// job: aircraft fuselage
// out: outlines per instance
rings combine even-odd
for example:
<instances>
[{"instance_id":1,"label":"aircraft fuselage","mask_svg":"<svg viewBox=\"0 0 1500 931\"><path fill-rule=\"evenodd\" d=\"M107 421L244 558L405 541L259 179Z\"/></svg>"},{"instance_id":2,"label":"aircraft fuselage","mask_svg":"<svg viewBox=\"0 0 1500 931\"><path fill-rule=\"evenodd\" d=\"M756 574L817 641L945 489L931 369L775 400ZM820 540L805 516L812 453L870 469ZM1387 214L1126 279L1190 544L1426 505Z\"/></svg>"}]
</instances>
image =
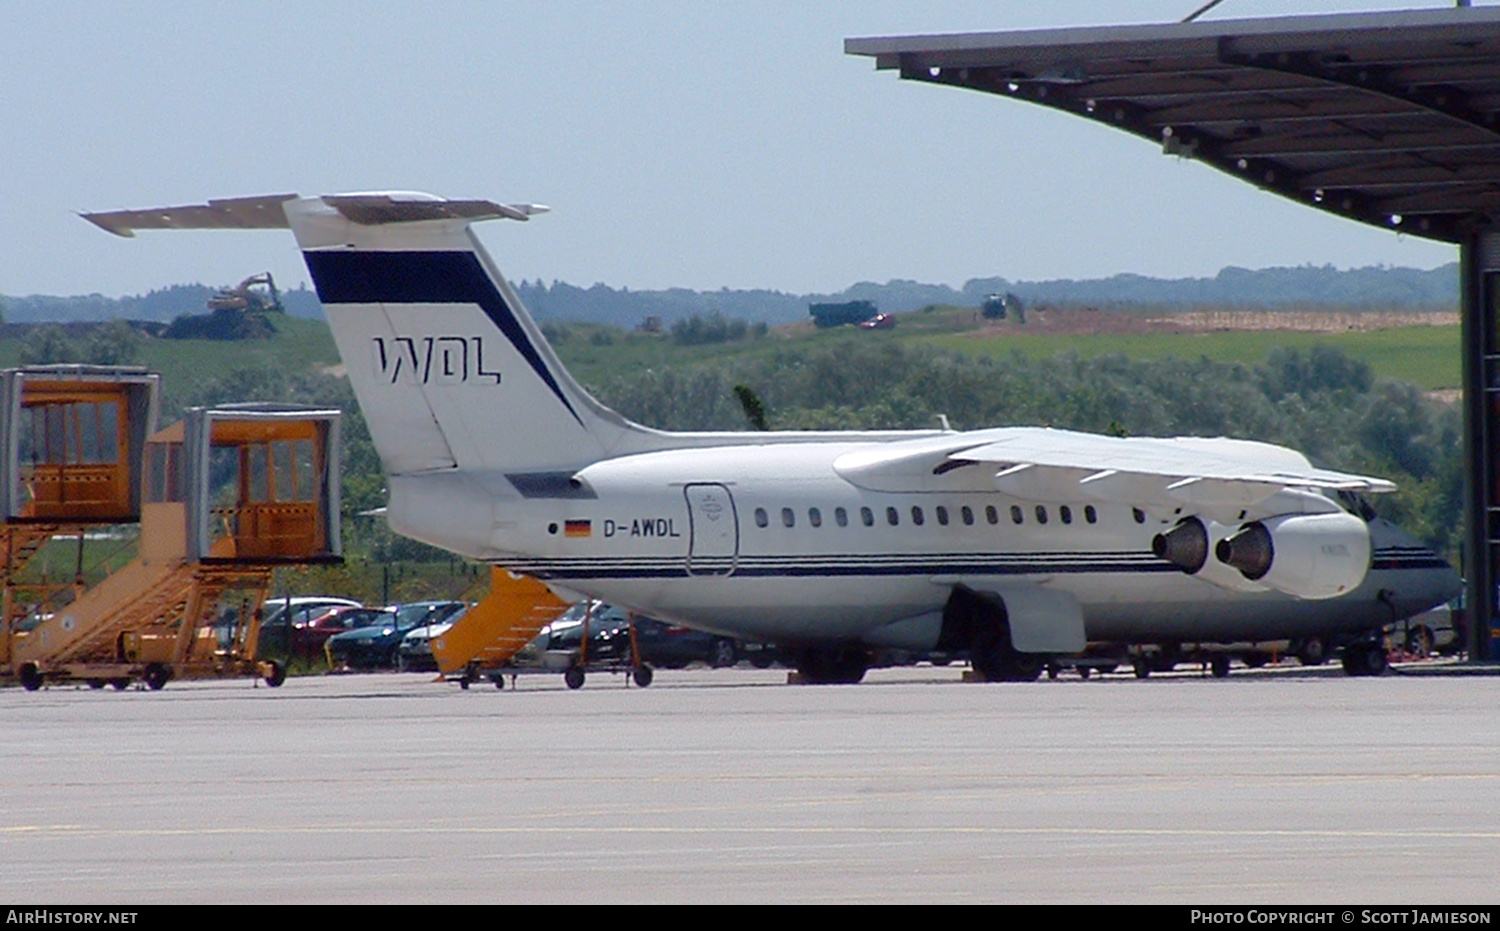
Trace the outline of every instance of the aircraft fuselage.
<instances>
[{"instance_id":1,"label":"aircraft fuselage","mask_svg":"<svg viewBox=\"0 0 1500 931\"><path fill-rule=\"evenodd\" d=\"M420 479L392 482L391 522L400 532L540 578L558 587L729 636L770 641L841 639L916 649L932 649L941 610L956 583L1000 592L1021 584L1068 592L1082 605L1088 640L1133 642L1266 640L1368 630L1448 598L1455 578L1451 568L1399 529L1378 517L1371 524L1373 563L1360 586L1336 598L1306 601L1273 591L1235 592L1191 576L1152 553L1152 537L1177 523L1179 511L1099 501L1039 502L986 490L993 473L959 469L940 477L944 489L918 492L873 491L856 486L834 471L835 460L870 444L812 442L663 451L609 459L580 469L573 484L556 483L553 495L523 496L504 476L470 477L445 497ZM473 507L481 484L493 510ZM928 623L898 624L926 616Z\"/></svg>"}]
</instances>

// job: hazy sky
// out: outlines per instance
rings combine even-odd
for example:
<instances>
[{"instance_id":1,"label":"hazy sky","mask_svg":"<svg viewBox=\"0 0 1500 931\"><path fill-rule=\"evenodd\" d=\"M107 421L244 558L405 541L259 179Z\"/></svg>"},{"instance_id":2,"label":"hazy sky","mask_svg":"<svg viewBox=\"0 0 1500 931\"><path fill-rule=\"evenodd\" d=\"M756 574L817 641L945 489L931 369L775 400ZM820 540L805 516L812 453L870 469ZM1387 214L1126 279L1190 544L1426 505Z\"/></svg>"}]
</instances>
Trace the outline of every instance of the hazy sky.
<instances>
[{"instance_id":1,"label":"hazy sky","mask_svg":"<svg viewBox=\"0 0 1500 931\"><path fill-rule=\"evenodd\" d=\"M906 83L841 50L846 37L1180 20L1202 0L1004 0L623 2L233 3L0 2L0 294L137 293L176 282L228 283L269 268L287 286L307 279L289 233L147 233L132 241L109 236L78 219L73 211L188 203L220 196L392 189L550 204L555 211L530 223L487 223L480 233L509 277L631 287L770 288L795 292L836 291L856 281L907 278L958 285L970 277L1079 278L1130 272L1170 277L1212 274L1225 265L1436 265L1456 259L1456 249L1340 221L1257 190L1201 165L1164 156L1157 146L1057 112L962 90ZM1227 0L1205 19L1390 8L1356 0ZM1452 0L1412 0L1410 7L1452 7Z\"/></svg>"}]
</instances>

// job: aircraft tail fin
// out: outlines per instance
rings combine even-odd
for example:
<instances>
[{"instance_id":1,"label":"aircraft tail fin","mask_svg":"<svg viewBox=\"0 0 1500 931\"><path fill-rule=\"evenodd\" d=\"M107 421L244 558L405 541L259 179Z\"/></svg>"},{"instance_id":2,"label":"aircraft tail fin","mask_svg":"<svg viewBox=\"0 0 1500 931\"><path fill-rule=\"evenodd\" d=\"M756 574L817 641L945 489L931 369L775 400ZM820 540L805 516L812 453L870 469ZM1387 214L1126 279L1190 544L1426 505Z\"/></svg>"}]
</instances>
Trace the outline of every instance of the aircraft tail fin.
<instances>
[{"instance_id":1,"label":"aircraft tail fin","mask_svg":"<svg viewBox=\"0 0 1500 931\"><path fill-rule=\"evenodd\" d=\"M477 221L502 218L524 221L548 208L528 204L510 205L481 200L447 200L423 194L397 192L304 197L285 195L219 200L200 205L83 215L106 231L127 236L137 229L192 228L289 228L295 233L387 475L395 476L451 468L506 473L517 486L554 480L603 457L657 447L660 434L631 423L598 403L571 378L469 227Z\"/></svg>"}]
</instances>

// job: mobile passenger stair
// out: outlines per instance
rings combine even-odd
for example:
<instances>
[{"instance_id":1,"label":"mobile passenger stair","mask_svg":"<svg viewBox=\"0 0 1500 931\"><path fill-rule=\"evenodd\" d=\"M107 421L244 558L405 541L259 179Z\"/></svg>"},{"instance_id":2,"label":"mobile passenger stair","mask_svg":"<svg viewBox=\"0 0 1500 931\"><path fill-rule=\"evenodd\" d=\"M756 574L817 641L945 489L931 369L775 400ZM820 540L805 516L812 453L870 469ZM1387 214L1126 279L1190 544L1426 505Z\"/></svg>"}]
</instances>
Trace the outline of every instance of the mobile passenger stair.
<instances>
[{"instance_id":1,"label":"mobile passenger stair","mask_svg":"<svg viewBox=\"0 0 1500 931\"><path fill-rule=\"evenodd\" d=\"M280 661L259 661L260 612L277 566L339 561L339 411L298 406L253 404L191 409L184 420L144 438L155 413L156 376L117 375L117 398L106 402L77 391L70 399L42 402L44 380L26 372L9 380L0 433L0 485L10 489L4 529L5 581L0 667L31 691L51 682L77 681L123 689L135 680L157 690L172 678L255 674L276 687L287 673ZM83 541L88 529L134 521L141 526L135 560L90 587L83 584ZM48 583L27 572L30 557L47 543L77 536L80 568L71 584ZM58 439L58 448L16 442L18 423L33 434ZM75 491L78 487L113 489L109 508ZM95 462L100 437L118 440L110 462ZM114 415L65 408L114 404ZM94 436L67 424L93 424ZM113 474L108 483L97 475L105 465ZM149 402L130 392L149 393Z\"/></svg>"}]
</instances>

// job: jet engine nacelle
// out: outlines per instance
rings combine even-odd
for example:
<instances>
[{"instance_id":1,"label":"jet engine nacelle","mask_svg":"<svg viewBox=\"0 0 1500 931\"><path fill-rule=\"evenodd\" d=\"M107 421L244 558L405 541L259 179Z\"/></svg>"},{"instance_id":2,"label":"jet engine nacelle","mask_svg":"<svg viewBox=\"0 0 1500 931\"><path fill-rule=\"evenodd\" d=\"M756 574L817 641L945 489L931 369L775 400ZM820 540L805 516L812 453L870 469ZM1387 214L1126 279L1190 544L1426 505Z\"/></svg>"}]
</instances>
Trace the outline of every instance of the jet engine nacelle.
<instances>
[{"instance_id":1,"label":"jet engine nacelle","mask_svg":"<svg viewBox=\"0 0 1500 931\"><path fill-rule=\"evenodd\" d=\"M1212 558L1217 545L1237 531L1236 527L1192 516L1184 519L1171 529L1155 536L1152 542L1154 555L1171 563L1189 574L1222 588L1240 592L1259 592L1268 590L1266 586L1248 578L1239 571Z\"/></svg>"},{"instance_id":2,"label":"jet engine nacelle","mask_svg":"<svg viewBox=\"0 0 1500 931\"><path fill-rule=\"evenodd\" d=\"M1351 514L1341 513L1293 514L1247 523L1214 546L1215 561L1237 570L1245 579L1299 598L1312 600L1332 598L1352 590L1362 582L1371 562L1371 543L1366 522Z\"/></svg>"}]
</instances>

